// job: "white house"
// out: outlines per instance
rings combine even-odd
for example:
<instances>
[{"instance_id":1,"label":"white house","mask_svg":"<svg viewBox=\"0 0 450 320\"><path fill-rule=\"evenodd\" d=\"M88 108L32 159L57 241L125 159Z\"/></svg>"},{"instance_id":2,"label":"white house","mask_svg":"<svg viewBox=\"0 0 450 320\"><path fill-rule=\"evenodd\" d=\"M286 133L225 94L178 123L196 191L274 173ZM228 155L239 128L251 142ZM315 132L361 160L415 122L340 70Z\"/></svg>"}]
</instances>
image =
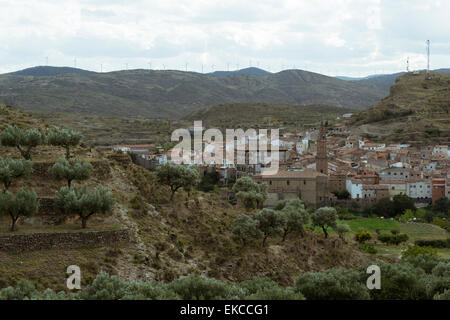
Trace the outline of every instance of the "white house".
<instances>
[{"instance_id":1,"label":"white house","mask_svg":"<svg viewBox=\"0 0 450 320\"><path fill-rule=\"evenodd\" d=\"M432 195L431 183L428 181L420 179L416 180L412 180L406 181L406 195L414 199L431 199Z\"/></svg>"},{"instance_id":2,"label":"white house","mask_svg":"<svg viewBox=\"0 0 450 320\"><path fill-rule=\"evenodd\" d=\"M346 182L346 188L347 190L350 194L352 199L359 199L363 198L363 192L362 188L363 184L361 180L357 179L347 179Z\"/></svg>"}]
</instances>

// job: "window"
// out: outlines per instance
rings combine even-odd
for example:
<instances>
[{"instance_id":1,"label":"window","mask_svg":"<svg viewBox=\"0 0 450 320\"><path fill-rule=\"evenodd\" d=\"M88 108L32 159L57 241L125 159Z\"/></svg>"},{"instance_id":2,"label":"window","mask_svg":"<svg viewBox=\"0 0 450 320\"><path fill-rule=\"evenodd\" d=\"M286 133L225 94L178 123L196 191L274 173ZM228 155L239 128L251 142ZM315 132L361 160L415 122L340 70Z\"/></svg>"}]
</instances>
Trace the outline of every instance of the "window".
<instances>
[{"instance_id":1,"label":"window","mask_svg":"<svg viewBox=\"0 0 450 320\"><path fill-rule=\"evenodd\" d=\"M290 186L290 181L289 180L286 181L288 186L289 184Z\"/></svg>"},{"instance_id":2,"label":"window","mask_svg":"<svg viewBox=\"0 0 450 320\"><path fill-rule=\"evenodd\" d=\"M306 185L306 180L303 181L304 185Z\"/></svg>"},{"instance_id":3,"label":"window","mask_svg":"<svg viewBox=\"0 0 450 320\"><path fill-rule=\"evenodd\" d=\"M270 185L272 185L272 181L270 179L269 184Z\"/></svg>"}]
</instances>

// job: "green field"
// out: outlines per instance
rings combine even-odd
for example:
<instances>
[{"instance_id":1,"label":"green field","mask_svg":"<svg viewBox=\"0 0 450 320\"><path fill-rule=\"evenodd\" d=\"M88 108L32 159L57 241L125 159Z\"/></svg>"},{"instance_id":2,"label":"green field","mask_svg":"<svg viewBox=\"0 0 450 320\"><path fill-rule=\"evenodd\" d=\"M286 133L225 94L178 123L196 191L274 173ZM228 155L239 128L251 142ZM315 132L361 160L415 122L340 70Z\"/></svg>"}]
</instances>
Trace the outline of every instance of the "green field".
<instances>
[{"instance_id":1,"label":"green field","mask_svg":"<svg viewBox=\"0 0 450 320\"><path fill-rule=\"evenodd\" d=\"M376 230L380 230L382 232L389 232L394 229L398 230L400 229L399 225L400 225L397 221L393 220L384 219L376 218L360 218L352 220L346 221L341 221L342 224L347 224L350 228L352 232L357 232L362 229L362 230L366 230L372 232L376 232Z\"/></svg>"}]
</instances>

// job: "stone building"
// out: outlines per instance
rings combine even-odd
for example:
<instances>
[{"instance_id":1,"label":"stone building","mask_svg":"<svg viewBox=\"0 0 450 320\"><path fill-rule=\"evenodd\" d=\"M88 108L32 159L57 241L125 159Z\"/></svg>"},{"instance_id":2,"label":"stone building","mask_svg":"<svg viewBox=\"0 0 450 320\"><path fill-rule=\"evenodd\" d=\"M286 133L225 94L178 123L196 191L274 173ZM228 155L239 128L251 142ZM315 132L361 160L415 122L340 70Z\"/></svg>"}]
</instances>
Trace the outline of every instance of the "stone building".
<instances>
[{"instance_id":1,"label":"stone building","mask_svg":"<svg viewBox=\"0 0 450 320\"><path fill-rule=\"evenodd\" d=\"M311 169L306 169L303 171L280 171L275 175L257 175L253 176L254 180L259 183L266 183L268 187L268 198L264 204L266 206L273 206L279 200L294 198L299 198L309 206L316 207L325 206L328 202L328 178L326 175Z\"/></svg>"},{"instance_id":2,"label":"stone building","mask_svg":"<svg viewBox=\"0 0 450 320\"><path fill-rule=\"evenodd\" d=\"M324 174L327 175L328 171L327 147L327 138L326 140L327 129L324 125L322 121L321 124L319 131L319 134L317 138L317 145L316 166L316 171Z\"/></svg>"}]
</instances>

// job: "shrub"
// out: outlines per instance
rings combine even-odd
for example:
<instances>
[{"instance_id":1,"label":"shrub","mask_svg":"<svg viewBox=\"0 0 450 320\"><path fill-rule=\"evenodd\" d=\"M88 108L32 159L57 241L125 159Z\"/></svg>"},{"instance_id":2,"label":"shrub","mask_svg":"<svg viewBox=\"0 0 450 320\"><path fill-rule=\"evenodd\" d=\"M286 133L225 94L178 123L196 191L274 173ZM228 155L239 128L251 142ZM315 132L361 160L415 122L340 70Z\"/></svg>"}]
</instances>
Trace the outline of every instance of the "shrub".
<instances>
[{"instance_id":1,"label":"shrub","mask_svg":"<svg viewBox=\"0 0 450 320\"><path fill-rule=\"evenodd\" d=\"M437 255L437 250L432 248L433 247L422 247L417 245L413 245L406 250L402 252L402 256L406 258L410 256L427 255L432 255L430 256Z\"/></svg>"},{"instance_id":2,"label":"shrub","mask_svg":"<svg viewBox=\"0 0 450 320\"><path fill-rule=\"evenodd\" d=\"M384 243L390 244L397 245L403 242L406 242L409 238L407 234L396 234L398 235L390 234L381 234L379 235L378 236L378 240Z\"/></svg>"},{"instance_id":3,"label":"shrub","mask_svg":"<svg viewBox=\"0 0 450 320\"><path fill-rule=\"evenodd\" d=\"M375 247L374 244L369 243L369 244L364 243L360 243L359 247L361 251L363 251L370 254L376 254L378 252Z\"/></svg>"},{"instance_id":4,"label":"shrub","mask_svg":"<svg viewBox=\"0 0 450 320\"><path fill-rule=\"evenodd\" d=\"M363 243L372 239L372 234L370 232L366 231L361 231L356 233L355 234L355 240L360 243Z\"/></svg>"},{"instance_id":5,"label":"shrub","mask_svg":"<svg viewBox=\"0 0 450 320\"><path fill-rule=\"evenodd\" d=\"M256 277L252 279L244 281L239 283L239 287L243 289L245 293L245 299L252 300L304 300L305 298L301 293L297 292L292 288L284 288L274 281L266 277L262 278Z\"/></svg>"},{"instance_id":6,"label":"shrub","mask_svg":"<svg viewBox=\"0 0 450 320\"><path fill-rule=\"evenodd\" d=\"M243 290L215 279L207 278L201 275L190 274L189 276L178 278L169 284L169 288L175 292L182 300L211 300L234 299L238 299L243 296Z\"/></svg>"},{"instance_id":7,"label":"shrub","mask_svg":"<svg viewBox=\"0 0 450 320\"><path fill-rule=\"evenodd\" d=\"M417 246L424 247L443 248L450 248L450 238L445 239L447 240L416 240L415 243Z\"/></svg>"},{"instance_id":8,"label":"shrub","mask_svg":"<svg viewBox=\"0 0 450 320\"><path fill-rule=\"evenodd\" d=\"M400 263L392 264L381 262L377 262L377 264L381 270L381 290L370 290L370 295L373 300L408 300L427 299L427 297L425 285L422 280L425 276L425 272L422 270L407 263ZM361 280L367 279L367 275L365 273L366 268L361 268Z\"/></svg>"},{"instance_id":9,"label":"shrub","mask_svg":"<svg viewBox=\"0 0 450 320\"><path fill-rule=\"evenodd\" d=\"M338 269L332 269L321 272L317 272L313 273L309 272L302 275L296 281L296 289L304 295L307 300L353 300L351 299L365 300L369 300L369 294L365 282L360 280L360 275L357 271L340 268Z\"/></svg>"}]
</instances>

